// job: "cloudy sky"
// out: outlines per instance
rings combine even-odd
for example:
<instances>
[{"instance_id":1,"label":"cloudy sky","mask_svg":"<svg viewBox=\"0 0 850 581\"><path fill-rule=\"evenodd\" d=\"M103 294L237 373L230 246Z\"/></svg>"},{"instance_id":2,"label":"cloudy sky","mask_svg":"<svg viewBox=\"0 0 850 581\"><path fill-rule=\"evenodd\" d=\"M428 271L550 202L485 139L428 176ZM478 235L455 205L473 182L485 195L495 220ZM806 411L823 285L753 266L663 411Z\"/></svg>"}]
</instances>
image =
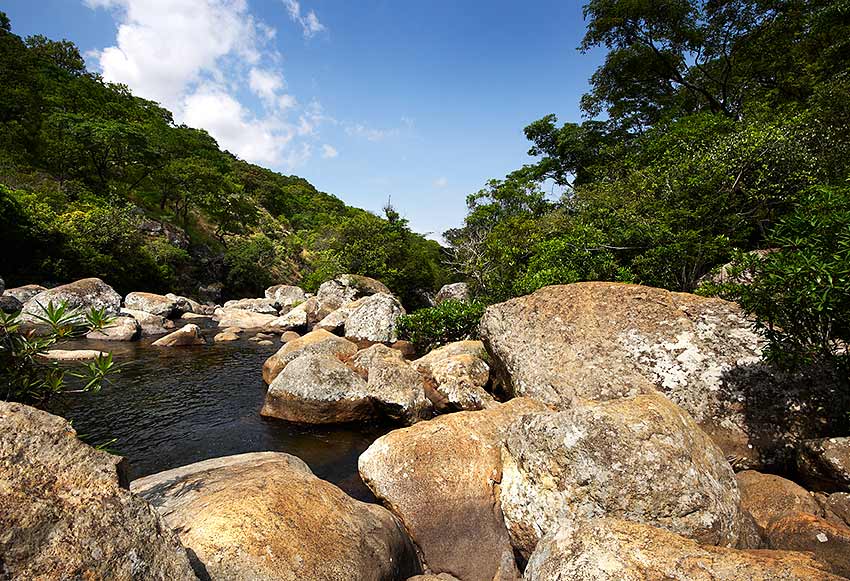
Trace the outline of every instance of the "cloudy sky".
<instances>
[{"instance_id":1,"label":"cloudy sky","mask_svg":"<svg viewBox=\"0 0 850 581\"><path fill-rule=\"evenodd\" d=\"M357 0L4 0L3 6L17 35L41 34L74 41L85 55L89 69L100 71L107 80L128 84L136 94L160 102L175 113L177 121L208 130L222 147L247 160L287 174L298 174L350 204L378 212L388 198L418 231L435 235L462 222L466 196L482 187L489 178L499 177L529 161L522 127L545 114L556 113L561 120L580 120L577 103L602 55L598 52L582 55L576 49L584 30L580 1L570 0L509 1L495 0Z\"/></svg>"}]
</instances>

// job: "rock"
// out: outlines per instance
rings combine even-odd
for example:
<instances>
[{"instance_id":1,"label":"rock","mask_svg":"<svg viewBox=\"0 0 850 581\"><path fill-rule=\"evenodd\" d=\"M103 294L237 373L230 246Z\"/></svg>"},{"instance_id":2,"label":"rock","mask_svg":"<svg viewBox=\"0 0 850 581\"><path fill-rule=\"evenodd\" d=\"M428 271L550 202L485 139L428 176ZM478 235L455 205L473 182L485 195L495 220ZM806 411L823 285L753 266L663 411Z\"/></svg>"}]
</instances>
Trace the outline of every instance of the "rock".
<instances>
[{"instance_id":1,"label":"rock","mask_svg":"<svg viewBox=\"0 0 850 581\"><path fill-rule=\"evenodd\" d=\"M131 292L125 297L124 302L126 308L138 311L141 311L166 318L170 318L177 315L177 305L176 301L166 296L153 293L141 292Z\"/></svg>"},{"instance_id":2,"label":"rock","mask_svg":"<svg viewBox=\"0 0 850 581\"><path fill-rule=\"evenodd\" d=\"M411 342L406 340L398 340L391 345L391 349L392 348L401 352L406 359L411 360L415 358L416 354L416 349L415 345Z\"/></svg>"},{"instance_id":3,"label":"rock","mask_svg":"<svg viewBox=\"0 0 850 581\"><path fill-rule=\"evenodd\" d=\"M364 379L368 379L370 369L382 365L401 365L406 363L401 352L392 349L382 344L377 344L359 351L352 357L348 359L347 364Z\"/></svg>"},{"instance_id":4,"label":"rock","mask_svg":"<svg viewBox=\"0 0 850 581\"><path fill-rule=\"evenodd\" d=\"M698 287L710 284L716 285L735 284L748 285L752 283L754 276L754 271L747 269L735 275L732 272L735 266L735 262L729 262L702 277L698 283ZM755 250L745 253L762 259L771 253L775 252L778 249L765 249L761 250Z\"/></svg>"},{"instance_id":5,"label":"rock","mask_svg":"<svg viewBox=\"0 0 850 581\"><path fill-rule=\"evenodd\" d=\"M278 316L280 309L276 301L268 299L254 298L234 300L227 301L222 308L229 309L238 309L250 311L256 313Z\"/></svg>"},{"instance_id":6,"label":"rock","mask_svg":"<svg viewBox=\"0 0 850 581\"><path fill-rule=\"evenodd\" d=\"M807 440L800 445L797 452L797 469L808 485L817 490L850 492L850 436L841 438L827 438Z\"/></svg>"},{"instance_id":7,"label":"rock","mask_svg":"<svg viewBox=\"0 0 850 581\"><path fill-rule=\"evenodd\" d=\"M306 353L292 360L269 385L261 415L299 423L316 424L328 424L364 421L374 418L376 414L367 393L365 381L333 355Z\"/></svg>"},{"instance_id":8,"label":"rock","mask_svg":"<svg viewBox=\"0 0 850 581\"><path fill-rule=\"evenodd\" d=\"M308 301L296 306L285 314L275 318L264 325L265 328L274 330L281 333L298 329L304 329L308 327L311 311L307 311L315 306L315 301L312 302Z\"/></svg>"},{"instance_id":9,"label":"rock","mask_svg":"<svg viewBox=\"0 0 850 581\"><path fill-rule=\"evenodd\" d=\"M286 343L279 351L267 359L263 366L263 379L269 385L287 365L292 360L305 353L332 355L344 362L357 352L357 346L353 343L323 330L318 330L305 334L304 336Z\"/></svg>"},{"instance_id":10,"label":"rock","mask_svg":"<svg viewBox=\"0 0 850 581\"><path fill-rule=\"evenodd\" d=\"M775 518L779 518L788 513L799 512L815 515L821 514L822 510L812 495L807 491L793 482L772 474L764 474L754 471L742 471L736 475L741 497L741 507L752 515L757 525L763 529Z\"/></svg>"},{"instance_id":11,"label":"rock","mask_svg":"<svg viewBox=\"0 0 850 581\"><path fill-rule=\"evenodd\" d=\"M231 331L224 331L219 333L214 336L214 343L226 342L230 342L239 340L239 335Z\"/></svg>"},{"instance_id":12,"label":"rock","mask_svg":"<svg viewBox=\"0 0 850 581\"><path fill-rule=\"evenodd\" d=\"M300 336L297 332L291 331L285 331L281 336L281 340L283 343L287 343L291 342L300 338Z\"/></svg>"},{"instance_id":13,"label":"rock","mask_svg":"<svg viewBox=\"0 0 850 581\"><path fill-rule=\"evenodd\" d=\"M189 321L201 319L209 319L211 315L202 314L198 314L191 312L186 312L188 313L184 313L180 316L180 320Z\"/></svg>"},{"instance_id":14,"label":"rock","mask_svg":"<svg viewBox=\"0 0 850 581\"><path fill-rule=\"evenodd\" d=\"M324 283L320 286L316 296L319 308L319 320L333 311L350 303L360 298L376 294L383 294L392 295L391 291L379 281L365 276L345 274Z\"/></svg>"},{"instance_id":15,"label":"rock","mask_svg":"<svg viewBox=\"0 0 850 581\"><path fill-rule=\"evenodd\" d=\"M424 378L405 361L401 353L381 344L377 344L356 354L347 364L367 380L366 390L375 407L386 417L409 425L433 416L433 408L431 402L425 397Z\"/></svg>"},{"instance_id":16,"label":"rock","mask_svg":"<svg viewBox=\"0 0 850 581\"><path fill-rule=\"evenodd\" d=\"M842 578L830 573L807 555L793 552L775 551L747 551L701 545L693 540L644 524L609 518L565 522L560 527L549 532L539 543L527 566L524 581L674 581L733 581L738 580L759 581L837 581Z\"/></svg>"},{"instance_id":17,"label":"rock","mask_svg":"<svg viewBox=\"0 0 850 581\"><path fill-rule=\"evenodd\" d=\"M239 327L245 329L257 329L264 328L278 318L275 315L263 314L241 309L219 308L215 310L214 317L218 322L218 327Z\"/></svg>"},{"instance_id":18,"label":"rock","mask_svg":"<svg viewBox=\"0 0 850 581\"><path fill-rule=\"evenodd\" d=\"M212 581L296 580L333 581L352 579L367 581L393 581L419 572L414 547L395 518L381 507L352 499L335 486L314 476L305 463L293 456L278 452L258 452L208 460L139 479L132 483L132 490L152 503L188 548L192 550Z\"/></svg>"},{"instance_id":19,"label":"rock","mask_svg":"<svg viewBox=\"0 0 850 581\"><path fill-rule=\"evenodd\" d=\"M736 304L717 299L628 284L592 282L543 288L530 295L488 307L481 321L481 331L498 382L509 396L529 396L561 409L578 400L605 400L626 397L658 389L691 414L740 469L787 462L788 452L798 440L813 437L839 418L837 401L843 398L835 380L824 371L810 370L794 375L782 375L762 362L763 340Z\"/></svg>"},{"instance_id":20,"label":"rock","mask_svg":"<svg viewBox=\"0 0 850 581\"><path fill-rule=\"evenodd\" d=\"M628 399L578 404L566 411L541 413L526 417L508 430L503 455L500 502L513 547L527 558L542 535L556 528L560 519L572 520L608 516L648 523L694 539L703 544L735 546L749 533L747 519L739 508L740 498L733 471L719 450L687 413L657 392Z\"/></svg>"},{"instance_id":21,"label":"rock","mask_svg":"<svg viewBox=\"0 0 850 581\"><path fill-rule=\"evenodd\" d=\"M366 299L365 297L349 303L333 311L316 323L314 328L323 329L331 332L335 332L343 329L348 318L358 307L362 305Z\"/></svg>"},{"instance_id":22,"label":"rock","mask_svg":"<svg viewBox=\"0 0 850 581\"><path fill-rule=\"evenodd\" d=\"M201 335L200 328L196 325L192 324L188 324L183 327L153 342L152 346L165 347L188 346L199 345L204 345L205 341Z\"/></svg>"},{"instance_id":23,"label":"rock","mask_svg":"<svg viewBox=\"0 0 850 581\"><path fill-rule=\"evenodd\" d=\"M4 294L6 289L5 283L3 279L1 277L0 280L0 296Z\"/></svg>"},{"instance_id":24,"label":"rock","mask_svg":"<svg viewBox=\"0 0 850 581\"><path fill-rule=\"evenodd\" d=\"M109 353L101 351L88 349L70 350L56 349L52 349L43 353L39 354L39 358L52 361L85 361L92 360L109 355Z\"/></svg>"},{"instance_id":25,"label":"rock","mask_svg":"<svg viewBox=\"0 0 850 581\"><path fill-rule=\"evenodd\" d=\"M51 302L56 306L64 302L69 309L78 309L86 311L92 308L99 309L105 309L106 314L117 315L121 306L121 296L108 285L98 278L87 278L40 292L28 300L24 305L23 312L28 315L44 315L43 307L47 307Z\"/></svg>"},{"instance_id":26,"label":"rock","mask_svg":"<svg viewBox=\"0 0 850 581\"><path fill-rule=\"evenodd\" d=\"M429 380L429 395L440 413L453 411L484 409L494 404L496 400L483 389L489 382L489 366L480 358L486 354L481 341L463 341L446 345L413 362L413 366Z\"/></svg>"},{"instance_id":27,"label":"rock","mask_svg":"<svg viewBox=\"0 0 850 581\"><path fill-rule=\"evenodd\" d=\"M466 581L501 581L519 579L513 552L498 502L501 458L500 451L505 429L525 414L546 409L541 403L519 398L484 411L451 414L388 433L377 440L359 457L359 471L369 488L400 519L418 547L429 570L436 574L446 572Z\"/></svg>"},{"instance_id":28,"label":"rock","mask_svg":"<svg viewBox=\"0 0 850 581\"><path fill-rule=\"evenodd\" d=\"M30 299L42 292L48 290L46 287L35 284L31 284L9 289L8 287L3 295L13 297L22 303L26 303Z\"/></svg>"},{"instance_id":29,"label":"rock","mask_svg":"<svg viewBox=\"0 0 850 581\"><path fill-rule=\"evenodd\" d=\"M850 578L850 528L830 522L817 516L800 512L786 514L771 521L764 531L764 537L768 547L775 549L812 552L816 560L829 566L831 572Z\"/></svg>"},{"instance_id":30,"label":"rock","mask_svg":"<svg viewBox=\"0 0 850 581\"><path fill-rule=\"evenodd\" d=\"M257 345L260 346L266 347L270 346L274 346L274 342L270 340L267 339L263 339L259 341L258 340Z\"/></svg>"},{"instance_id":31,"label":"rock","mask_svg":"<svg viewBox=\"0 0 850 581\"><path fill-rule=\"evenodd\" d=\"M455 577L446 573L442 573L438 575L418 575L414 577L407 579L407 581L460 581Z\"/></svg>"},{"instance_id":32,"label":"rock","mask_svg":"<svg viewBox=\"0 0 850 581\"><path fill-rule=\"evenodd\" d=\"M0 402L0 511L0 551L4 578L26 580L108 579L118 581L137 581L145 579L196 581L185 551L157 513L144 501L121 487L118 466L121 459L82 443L66 420L20 404Z\"/></svg>"},{"instance_id":33,"label":"rock","mask_svg":"<svg viewBox=\"0 0 850 581\"><path fill-rule=\"evenodd\" d=\"M347 339L360 343L392 343L398 340L397 333L397 321L405 312L399 301L391 295L379 293L367 297L350 313L345 322L345 335Z\"/></svg>"},{"instance_id":34,"label":"rock","mask_svg":"<svg viewBox=\"0 0 850 581\"><path fill-rule=\"evenodd\" d=\"M173 301L175 305L174 314L182 316L190 313L193 314L212 314L207 312L207 308L192 299L170 293L166 293L165 297Z\"/></svg>"},{"instance_id":35,"label":"rock","mask_svg":"<svg viewBox=\"0 0 850 581\"><path fill-rule=\"evenodd\" d=\"M819 502L822 509L830 515L835 516L835 521L850 527L850 493L843 493L839 492L828 495L816 495L815 497Z\"/></svg>"},{"instance_id":36,"label":"rock","mask_svg":"<svg viewBox=\"0 0 850 581\"><path fill-rule=\"evenodd\" d=\"M459 282L445 285L439 290L435 298L435 303L438 305L448 300L454 300L460 302L469 302L470 298L470 292L467 284L463 282Z\"/></svg>"},{"instance_id":37,"label":"rock","mask_svg":"<svg viewBox=\"0 0 850 581\"><path fill-rule=\"evenodd\" d=\"M285 285L276 285L265 290L265 298L273 301L283 307L292 307L303 302L307 299L303 290L297 286Z\"/></svg>"},{"instance_id":38,"label":"rock","mask_svg":"<svg viewBox=\"0 0 850 581\"><path fill-rule=\"evenodd\" d=\"M122 308L120 313L133 317L139 324L141 328L141 336L151 336L165 334L170 329L174 327L173 322L161 316L145 312L132 309Z\"/></svg>"},{"instance_id":39,"label":"rock","mask_svg":"<svg viewBox=\"0 0 850 581\"><path fill-rule=\"evenodd\" d=\"M134 341L140 338L142 332L142 328L139 322L133 316L122 316L118 315L111 323L100 330L93 330L86 334L86 338L93 340L123 342Z\"/></svg>"},{"instance_id":40,"label":"rock","mask_svg":"<svg viewBox=\"0 0 850 581\"><path fill-rule=\"evenodd\" d=\"M211 303L216 303L220 301L223 293L224 285L219 282L209 284L200 286L198 289L197 295L201 301Z\"/></svg>"},{"instance_id":41,"label":"rock","mask_svg":"<svg viewBox=\"0 0 850 581\"><path fill-rule=\"evenodd\" d=\"M0 296L0 311L9 314L19 313L23 308L23 303L12 295L7 295L3 294L5 295Z\"/></svg>"}]
</instances>

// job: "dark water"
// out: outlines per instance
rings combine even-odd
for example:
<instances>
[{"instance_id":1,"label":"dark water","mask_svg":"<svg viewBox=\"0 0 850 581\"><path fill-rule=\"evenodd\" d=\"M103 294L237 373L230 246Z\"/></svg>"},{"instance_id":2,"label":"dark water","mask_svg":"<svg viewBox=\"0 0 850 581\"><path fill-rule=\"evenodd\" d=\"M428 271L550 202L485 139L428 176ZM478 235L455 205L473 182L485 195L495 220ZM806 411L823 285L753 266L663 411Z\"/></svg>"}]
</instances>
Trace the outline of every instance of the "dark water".
<instances>
[{"instance_id":1,"label":"dark water","mask_svg":"<svg viewBox=\"0 0 850 581\"><path fill-rule=\"evenodd\" d=\"M383 426L352 426L336 428L319 428L292 424L259 416L266 390L261 373L262 364L280 345L261 347L246 340L216 345L195 347L158 348L150 346L150 340L131 343L106 343L80 340L61 348L110 350L121 369L99 393L69 395L54 404L53 410L71 420L76 431L90 444L97 445L116 439L106 448L129 459L131 479L211 458L254 451L282 451L297 456L306 462L317 476L332 482L357 499L374 500L357 473L357 458L376 438L389 430Z\"/></svg>"}]
</instances>

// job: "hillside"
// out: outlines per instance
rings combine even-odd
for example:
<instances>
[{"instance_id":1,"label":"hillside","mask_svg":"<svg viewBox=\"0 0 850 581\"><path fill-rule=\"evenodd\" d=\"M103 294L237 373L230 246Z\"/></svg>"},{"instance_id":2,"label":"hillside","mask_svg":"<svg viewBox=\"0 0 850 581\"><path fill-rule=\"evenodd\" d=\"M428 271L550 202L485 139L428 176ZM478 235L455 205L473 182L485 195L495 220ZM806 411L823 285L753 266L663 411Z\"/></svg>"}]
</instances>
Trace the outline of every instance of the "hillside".
<instances>
[{"instance_id":1,"label":"hillside","mask_svg":"<svg viewBox=\"0 0 850 581\"><path fill-rule=\"evenodd\" d=\"M388 205L383 218L345 204L338 197L319 191L304 178L282 175L238 159L222 149L207 132L175 123L172 113L153 102L134 96L127 87L106 82L98 75L88 71L76 45L39 36L23 39L12 33L9 19L0 12L0 125L0 241L4 250L4 275L9 285L59 282L98 275L122 292L137 290L181 292L212 301L242 296L255 296L270 284L297 283L309 290L338 273L349 272L381 278L410 306L418 306L445 281L440 245L410 231L405 220Z\"/></svg>"}]
</instances>

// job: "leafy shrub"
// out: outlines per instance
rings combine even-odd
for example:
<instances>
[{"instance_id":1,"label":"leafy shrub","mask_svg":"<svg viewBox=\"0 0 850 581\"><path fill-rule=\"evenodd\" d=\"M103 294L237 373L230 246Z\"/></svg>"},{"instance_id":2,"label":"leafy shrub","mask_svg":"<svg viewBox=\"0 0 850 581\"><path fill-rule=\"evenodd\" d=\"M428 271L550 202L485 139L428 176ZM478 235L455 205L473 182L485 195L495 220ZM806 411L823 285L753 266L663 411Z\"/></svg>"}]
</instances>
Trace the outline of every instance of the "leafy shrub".
<instances>
[{"instance_id":1,"label":"leafy shrub","mask_svg":"<svg viewBox=\"0 0 850 581\"><path fill-rule=\"evenodd\" d=\"M109 374L114 372L112 354L107 354L72 370L60 367L56 362L46 363L38 359L43 354L58 341L80 336L92 330L99 330L110 323L112 319L104 310L92 309L86 313L68 309L64 303L55 305L51 302L44 307L44 315L36 317L50 328L46 334L39 336L25 330L19 313L9 314L0 311L0 397L8 401L17 401L43 407L52 397L67 392L67 377L72 376L83 384L76 392L99 390Z\"/></svg>"},{"instance_id":2,"label":"leafy shrub","mask_svg":"<svg viewBox=\"0 0 850 581\"><path fill-rule=\"evenodd\" d=\"M399 335L415 344L421 354L448 343L468 339L477 336L478 325L485 309L485 305L479 302L463 302L455 300L448 300L435 307L421 309L409 315L401 317L399 321Z\"/></svg>"},{"instance_id":3,"label":"leafy shrub","mask_svg":"<svg viewBox=\"0 0 850 581\"><path fill-rule=\"evenodd\" d=\"M769 341L768 359L790 367L824 361L847 367L850 341L850 188L817 187L804 196L794 212L782 219L768 238L769 246L777 250L765 254L739 253L729 277L733 280L752 278L752 283L728 284L722 293L726 296L739 299L746 310L757 318L758 324Z\"/></svg>"}]
</instances>

